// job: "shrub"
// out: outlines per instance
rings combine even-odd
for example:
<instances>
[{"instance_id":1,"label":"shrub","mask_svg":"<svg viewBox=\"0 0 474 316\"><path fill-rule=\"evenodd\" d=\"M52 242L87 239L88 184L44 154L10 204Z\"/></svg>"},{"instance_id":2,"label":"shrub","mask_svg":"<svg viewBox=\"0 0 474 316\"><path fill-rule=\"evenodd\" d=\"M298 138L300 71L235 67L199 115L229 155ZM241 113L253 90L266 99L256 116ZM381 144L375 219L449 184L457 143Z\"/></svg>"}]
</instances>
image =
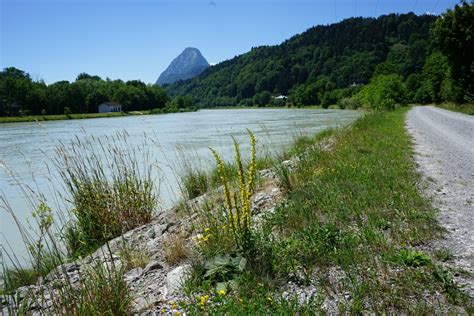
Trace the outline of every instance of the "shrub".
<instances>
[{"instance_id":1,"label":"shrub","mask_svg":"<svg viewBox=\"0 0 474 316\"><path fill-rule=\"evenodd\" d=\"M346 97L339 100L338 104L341 109L356 109L362 106L362 105L360 102L360 100L354 97Z\"/></svg>"},{"instance_id":2,"label":"shrub","mask_svg":"<svg viewBox=\"0 0 474 316\"><path fill-rule=\"evenodd\" d=\"M396 104L406 104L406 88L400 76L396 75L380 75L372 79L372 81L360 91L357 97L361 100L363 105L366 107L381 111L391 110L395 109Z\"/></svg>"},{"instance_id":3,"label":"shrub","mask_svg":"<svg viewBox=\"0 0 474 316\"><path fill-rule=\"evenodd\" d=\"M149 114L163 114L164 112L164 110L160 108L153 108L155 109L151 109L149 112Z\"/></svg>"}]
</instances>

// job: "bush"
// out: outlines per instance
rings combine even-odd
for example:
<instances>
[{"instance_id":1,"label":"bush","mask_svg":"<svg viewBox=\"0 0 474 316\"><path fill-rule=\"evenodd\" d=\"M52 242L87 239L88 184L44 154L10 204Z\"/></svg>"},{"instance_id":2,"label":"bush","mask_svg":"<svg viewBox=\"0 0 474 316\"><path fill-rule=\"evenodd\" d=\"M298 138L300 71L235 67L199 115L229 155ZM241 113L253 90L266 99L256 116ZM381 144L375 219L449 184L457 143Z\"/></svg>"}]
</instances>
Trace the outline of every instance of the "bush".
<instances>
[{"instance_id":1,"label":"bush","mask_svg":"<svg viewBox=\"0 0 474 316\"><path fill-rule=\"evenodd\" d=\"M151 109L149 112L149 114L163 114L164 112L164 110L160 108L154 108L156 109Z\"/></svg>"},{"instance_id":2,"label":"bush","mask_svg":"<svg viewBox=\"0 0 474 316\"><path fill-rule=\"evenodd\" d=\"M405 85L402 79L399 75L381 75L372 79L372 81L359 92L358 97L364 106L370 108L381 111L391 110L395 109L395 104L406 104L406 98L407 94Z\"/></svg>"},{"instance_id":3,"label":"bush","mask_svg":"<svg viewBox=\"0 0 474 316\"><path fill-rule=\"evenodd\" d=\"M338 105L341 109L356 109L361 107L362 105L360 101L360 100L355 97L346 97L339 100Z\"/></svg>"}]
</instances>

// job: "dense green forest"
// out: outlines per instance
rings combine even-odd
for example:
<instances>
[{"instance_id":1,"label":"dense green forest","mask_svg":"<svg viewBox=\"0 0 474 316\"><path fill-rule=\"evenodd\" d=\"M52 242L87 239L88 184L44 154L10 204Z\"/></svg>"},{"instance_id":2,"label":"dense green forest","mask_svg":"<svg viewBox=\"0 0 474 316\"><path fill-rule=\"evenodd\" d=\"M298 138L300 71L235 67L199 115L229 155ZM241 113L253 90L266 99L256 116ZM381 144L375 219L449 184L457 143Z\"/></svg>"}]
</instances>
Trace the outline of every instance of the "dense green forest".
<instances>
[{"instance_id":1,"label":"dense green forest","mask_svg":"<svg viewBox=\"0 0 474 316\"><path fill-rule=\"evenodd\" d=\"M383 15L378 18L351 18L332 25L314 27L276 46L265 46L254 48L249 52L209 68L196 78L164 87L170 95L190 95L199 106L272 105L281 105L282 101L271 97L279 95L289 95L289 102L294 105L321 105L325 107L337 103L342 107L356 107L368 102L378 102L379 96L372 95L373 89L361 89L369 82L371 88L382 89L387 83L397 90L389 104L377 106L392 106L394 102L415 102L422 103L448 101L471 102L473 94L472 85L473 5L463 2L458 7L445 13L443 19L432 15L398 14ZM458 44L452 46L452 40Z\"/></svg>"},{"instance_id":2,"label":"dense green forest","mask_svg":"<svg viewBox=\"0 0 474 316\"><path fill-rule=\"evenodd\" d=\"M48 85L41 81L33 81L28 73L10 66L0 72L0 116L18 115L32 115L86 113L97 113L98 105L105 101L116 101L122 104L123 111L131 111L157 109L164 109L169 101L168 96L162 88L152 85L148 85L138 80L124 82L120 80L103 80L97 76L92 76L85 73L79 74L75 82L61 81Z\"/></svg>"}]
</instances>

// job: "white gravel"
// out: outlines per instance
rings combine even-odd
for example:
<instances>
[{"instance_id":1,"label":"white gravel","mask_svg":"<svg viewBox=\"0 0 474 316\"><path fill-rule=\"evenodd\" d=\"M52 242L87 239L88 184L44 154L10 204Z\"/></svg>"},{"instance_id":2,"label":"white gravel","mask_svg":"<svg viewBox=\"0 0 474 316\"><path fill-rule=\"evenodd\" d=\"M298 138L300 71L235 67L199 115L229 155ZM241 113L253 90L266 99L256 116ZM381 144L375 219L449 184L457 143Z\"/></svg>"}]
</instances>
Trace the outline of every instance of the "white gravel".
<instances>
[{"instance_id":1,"label":"white gravel","mask_svg":"<svg viewBox=\"0 0 474 316\"><path fill-rule=\"evenodd\" d=\"M451 266L470 272L470 276L459 275L458 282L464 285L467 293L474 297L474 117L429 106L418 106L408 112L406 126L414 140L416 153L415 158L421 172L427 180L428 186L425 193L434 198L434 206L439 209L438 218L439 222L447 231L443 239L435 241L433 245L436 249L447 248L455 255Z\"/></svg>"}]
</instances>

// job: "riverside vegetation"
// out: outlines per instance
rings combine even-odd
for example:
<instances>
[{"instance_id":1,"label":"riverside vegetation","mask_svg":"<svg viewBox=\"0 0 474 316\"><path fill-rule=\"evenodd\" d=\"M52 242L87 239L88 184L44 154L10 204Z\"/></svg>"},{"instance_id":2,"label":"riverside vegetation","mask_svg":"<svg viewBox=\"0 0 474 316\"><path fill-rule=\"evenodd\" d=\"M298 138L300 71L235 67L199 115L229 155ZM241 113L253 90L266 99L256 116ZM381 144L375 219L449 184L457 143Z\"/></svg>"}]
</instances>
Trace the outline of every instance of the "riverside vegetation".
<instances>
[{"instance_id":1,"label":"riverside vegetation","mask_svg":"<svg viewBox=\"0 0 474 316\"><path fill-rule=\"evenodd\" d=\"M47 291L48 311L60 314L125 314L148 311L202 313L255 313L374 312L445 313L472 312L472 302L454 282L453 272L442 263L449 258L449 250L432 252L423 248L424 244L442 234L429 201L419 193L420 178L415 170L410 139L403 126L407 108L402 107L390 112L371 112L348 128L325 132L315 137L300 137L286 154L266 159L257 158L255 139L249 131L251 150L248 161L242 158L238 143L234 141L235 163L226 165L215 150L216 171L198 176L183 175L183 188L200 187L199 193L194 189L186 193L188 197L200 194L197 198L183 203L166 215L181 218L172 230L164 229L162 246L156 255L139 247L149 242L141 232L156 218L156 198L153 194L148 162L144 169L139 168L133 148L124 151L125 134L110 140L101 150L115 154L125 169L97 162L100 153L92 151L89 143L79 141L58 149L58 163L64 167L62 176L72 199L71 221L58 233L64 240L57 240L50 208L42 201L34 212L40 228L37 238L27 238L31 256L29 269L16 262L12 267L4 266L2 301L12 313L38 309L32 302L39 298L15 290L29 284L42 284L54 288ZM129 273L145 268L162 269L166 265L181 268L183 285L175 296L137 307L134 286L129 279ZM51 277L57 265L71 269L71 264L82 264L79 281ZM260 207L256 197L268 187L279 192L270 208ZM137 236L139 244L130 245L119 235L136 226L142 227L124 235ZM269 168L264 173L258 172L257 163L260 159ZM112 172L112 177L105 179L106 169ZM145 279L151 274L143 272L140 278ZM101 304L106 299L111 305Z\"/></svg>"},{"instance_id":2,"label":"riverside vegetation","mask_svg":"<svg viewBox=\"0 0 474 316\"><path fill-rule=\"evenodd\" d=\"M0 123L34 122L49 121L63 120L80 119L103 118L116 117L131 116L142 115L151 115L171 113L197 111L197 108L192 106L190 107L180 108L175 105L174 102L170 102L162 109L158 108L150 110L142 111L121 112L101 113L68 114L56 115L44 115L34 116L30 115L22 116L10 116L0 117ZM67 108L65 112L69 112Z\"/></svg>"}]
</instances>

